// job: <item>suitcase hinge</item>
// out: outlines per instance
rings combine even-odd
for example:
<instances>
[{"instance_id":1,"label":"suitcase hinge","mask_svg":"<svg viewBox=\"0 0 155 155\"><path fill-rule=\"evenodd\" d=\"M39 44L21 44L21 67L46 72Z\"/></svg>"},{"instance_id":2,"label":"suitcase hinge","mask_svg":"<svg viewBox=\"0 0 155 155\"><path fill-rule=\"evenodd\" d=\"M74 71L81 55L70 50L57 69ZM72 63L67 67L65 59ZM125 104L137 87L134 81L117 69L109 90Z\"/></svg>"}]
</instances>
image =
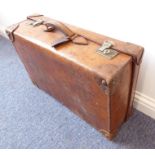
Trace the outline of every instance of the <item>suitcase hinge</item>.
<instances>
[{"instance_id":1,"label":"suitcase hinge","mask_svg":"<svg viewBox=\"0 0 155 155\"><path fill-rule=\"evenodd\" d=\"M111 41L105 41L102 45L97 51L97 53L98 53L109 59L111 59L115 57L117 54L118 56L118 52L110 47L114 46L113 45Z\"/></svg>"},{"instance_id":2,"label":"suitcase hinge","mask_svg":"<svg viewBox=\"0 0 155 155\"><path fill-rule=\"evenodd\" d=\"M6 33L12 42L14 42L15 38L14 35L15 29L16 31L19 26L19 24L14 24L16 25L13 25L6 30Z\"/></svg>"}]
</instances>

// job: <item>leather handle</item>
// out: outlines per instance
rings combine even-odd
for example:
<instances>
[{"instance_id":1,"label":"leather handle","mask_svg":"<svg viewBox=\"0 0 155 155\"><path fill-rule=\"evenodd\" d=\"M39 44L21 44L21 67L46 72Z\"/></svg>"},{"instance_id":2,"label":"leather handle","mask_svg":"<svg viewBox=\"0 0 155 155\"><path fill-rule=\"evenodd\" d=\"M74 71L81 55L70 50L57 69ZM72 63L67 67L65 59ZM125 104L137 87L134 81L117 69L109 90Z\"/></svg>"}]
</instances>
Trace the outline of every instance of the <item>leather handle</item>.
<instances>
[{"instance_id":1,"label":"leather handle","mask_svg":"<svg viewBox=\"0 0 155 155\"><path fill-rule=\"evenodd\" d=\"M66 25L60 22L53 19L48 21L47 22L41 19L40 18L39 24L37 23L39 26L41 24L45 25L47 29L45 31L49 32L54 30L56 28L60 30L63 34L69 37L71 37L75 35L75 33L70 30ZM35 22L38 22L39 21L35 19L35 17L39 17L44 15L33 14L35 15L28 16L27 19L32 20Z\"/></svg>"},{"instance_id":2,"label":"leather handle","mask_svg":"<svg viewBox=\"0 0 155 155\"><path fill-rule=\"evenodd\" d=\"M44 31L49 32L50 32L54 30L55 29L57 29L61 31L65 36L65 37L59 39L54 41L52 44L52 47L54 47L62 44L63 43L70 41L71 41L76 44L83 45L87 45L88 43L87 39L82 36L78 35L71 30L64 24L55 20L51 20L47 22L44 22L45 27L46 25L46 30Z\"/></svg>"},{"instance_id":3,"label":"leather handle","mask_svg":"<svg viewBox=\"0 0 155 155\"><path fill-rule=\"evenodd\" d=\"M32 16L28 16L27 19L34 21L33 26L44 25L46 26L46 28L45 32L50 32L56 29L60 30L64 35L64 37L54 41L52 44L52 47L54 47L58 45L60 45L66 42L72 41L75 44L84 45L88 45L88 40L84 37L80 35L78 35L71 30L64 24L56 20L52 19L47 21L43 19L35 19L35 17L41 16L43 15L30 15Z\"/></svg>"},{"instance_id":4,"label":"leather handle","mask_svg":"<svg viewBox=\"0 0 155 155\"><path fill-rule=\"evenodd\" d=\"M50 20L52 21L49 21L43 24L46 26L47 30L45 31L50 31L51 29L51 31L56 28L60 30L65 36L71 37L75 35L75 33L70 30L67 26L62 23L55 20Z\"/></svg>"}]
</instances>

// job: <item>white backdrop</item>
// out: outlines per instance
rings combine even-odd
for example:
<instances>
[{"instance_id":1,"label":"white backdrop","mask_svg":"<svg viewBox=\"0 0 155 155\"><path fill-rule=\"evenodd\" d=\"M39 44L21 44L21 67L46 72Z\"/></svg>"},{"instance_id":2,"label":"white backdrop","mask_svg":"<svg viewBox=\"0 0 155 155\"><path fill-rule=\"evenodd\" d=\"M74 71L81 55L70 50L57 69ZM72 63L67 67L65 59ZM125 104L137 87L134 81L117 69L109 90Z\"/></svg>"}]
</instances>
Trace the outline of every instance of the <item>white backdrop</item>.
<instances>
[{"instance_id":1,"label":"white backdrop","mask_svg":"<svg viewBox=\"0 0 155 155\"><path fill-rule=\"evenodd\" d=\"M0 27L4 28L10 25L26 18L26 16L34 13L38 13L46 15L51 17L57 19L64 21L68 23L82 27L108 36L125 41L132 42L141 45L145 47L145 52L143 61L140 73L137 87L137 91L150 97L155 99L155 1L153 0L24 0L12 0L14 1L8 0L4 1L0 0Z\"/></svg>"}]
</instances>

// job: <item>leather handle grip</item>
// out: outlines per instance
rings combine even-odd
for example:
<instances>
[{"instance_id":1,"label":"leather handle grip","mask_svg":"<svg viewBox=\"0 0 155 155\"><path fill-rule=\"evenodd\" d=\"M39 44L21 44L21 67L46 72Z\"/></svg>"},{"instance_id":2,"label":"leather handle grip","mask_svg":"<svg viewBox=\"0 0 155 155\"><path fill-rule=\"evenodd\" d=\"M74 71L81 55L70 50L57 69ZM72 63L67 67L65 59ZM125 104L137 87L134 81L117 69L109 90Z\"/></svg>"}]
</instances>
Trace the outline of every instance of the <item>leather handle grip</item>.
<instances>
[{"instance_id":1,"label":"leather handle grip","mask_svg":"<svg viewBox=\"0 0 155 155\"><path fill-rule=\"evenodd\" d=\"M76 34L70 30L67 26L62 23L55 20L50 20L52 21L49 21L43 24L47 27L47 30L45 31L50 31L51 29L51 31L56 28L62 32L65 36L71 37Z\"/></svg>"},{"instance_id":2,"label":"leather handle grip","mask_svg":"<svg viewBox=\"0 0 155 155\"><path fill-rule=\"evenodd\" d=\"M87 45L88 43L87 39L82 36L78 35L71 30L64 24L56 20L54 20L52 19L47 21L42 18L40 19L35 19L35 17L39 17L43 15L30 15L32 16L28 16L27 19L34 21L33 26L44 25L46 26L46 30L44 31L49 32L50 32L54 30L55 29L57 29L61 31L65 36L65 37L59 39L53 42L52 45L53 47L69 41L71 41L75 44L83 45Z\"/></svg>"},{"instance_id":3,"label":"leather handle grip","mask_svg":"<svg viewBox=\"0 0 155 155\"><path fill-rule=\"evenodd\" d=\"M65 37L59 39L53 42L52 45L53 47L69 41L71 40L73 43L81 45L86 45L88 44L88 40L87 42L86 38L82 37L83 36L78 35L73 32L64 24L55 20L51 20L49 21L44 23L44 25L45 25L47 29L45 31L49 32L54 30L55 28L61 31L65 36Z\"/></svg>"},{"instance_id":4,"label":"leather handle grip","mask_svg":"<svg viewBox=\"0 0 155 155\"><path fill-rule=\"evenodd\" d=\"M60 30L63 34L69 37L71 37L76 34L70 30L66 25L58 21L53 19L51 20L45 21L41 19L39 22L39 24L41 24L45 25L47 29L44 31L51 31L55 29L56 28ZM39 17L44 15L37 15L39 14L35 15L37 14L29 16L28 15L27 19L32 20L35 22L37 22L37 19L36 21L35 17Z\"/></svg>"}]
</instances>

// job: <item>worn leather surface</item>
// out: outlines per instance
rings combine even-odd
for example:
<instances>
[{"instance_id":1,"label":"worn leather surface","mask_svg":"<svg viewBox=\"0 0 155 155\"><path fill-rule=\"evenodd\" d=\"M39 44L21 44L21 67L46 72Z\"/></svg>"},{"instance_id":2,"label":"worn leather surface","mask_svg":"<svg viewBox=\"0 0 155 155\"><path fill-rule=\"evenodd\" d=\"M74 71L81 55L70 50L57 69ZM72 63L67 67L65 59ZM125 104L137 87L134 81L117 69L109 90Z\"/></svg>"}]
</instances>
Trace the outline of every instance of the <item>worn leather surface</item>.
<instances>
[{"instance_id":1,"label":"worn leather surface","mask_svg":"<svg viewBox=\"0 0 155 155\"><path fill-rule=\"evenodd\" d=\"M73 44L72 42L68 42L62 45L63 46L56 47L57 53L57 54L62 55L73 61L97 74L102 78L109 84L112 79L117 73L120 69L128 63L128 61L131 61L131 57L122 53L121 53L113 59L112 60L108 60L108 59L100 55L96 52L100 45L94 43L89 41L89 46L85 45L81 45ZM50 48L52 51L51 44L51 43L58 39L63 37L62 36L63 34L59 31L58 30L54 32L44 32L45 28L45 26L41 25L37 27L33 27L29 24L33 21L27 20L23 22L21 22L19 27L14 33L14 35L16 35L20 36L37 44L41 44L46 48Z\"/></svg>"},{"instance_id":2,"label":"worn leather surface","mask_svg":"<svg viewBox=\"0 0 155 155\"><path fill-rule=\"evenodd\" d=\"M61 31L57 30L53 32L45 32L47 26L41 25L34 28L31 24L32 20L24 20L14 32L15 41L13 43L33 83L60 101L71 110L93 126L99 131L104 133L108 138L112 138L116 133L118 129L128 116L132 108L133 93L135 88L137 75L133 70L136 64L140 62L140 57L142 57L143 48L136 45L126 43L88 31L73 26L67 25L72 31L76 33L92 39L93 41L89 40L87 45L79 45L72 42L67 42L55 48L51 47L51 43L60 38L64 35ZM98 42L110 40L114 43L114 48L122 51L116 57L110 60L104 57L96 52L100 45L94 41L95 39ZM125 54L126 49L129 52L135 52L136 63L133 60L133 55ZM33 17L38 19L43 18L49 21L50 19L43 16ZM139 69L139 65L137 65L137 70Z\"/></svg>"},{"instance_id":3,"label":"worn leather surface","mask_svg":"<svg viewBox=\"0 0 155 155\"><path fill-rule=\"evenodd\" d=\"M125 42L118 40L105 36L92 32L85 30L81 28L76 27L72 25L67 24L63 24L61 25L61 21L59 24L59 21L43 16L39 17L32 16L31 19L36 20L42 20L46 22L50 23L50 22L54 24L55 23L56 25L60 25L59 27L63 30L64 33L68 34L68 36L72 36L74 32L75 33L78 34L84 37L89 39L87 40L91 40L96 43L102 45L103 42L109 40L114 43L113 49L115 49L119 51L129 55L133 57L133 62L134 60L136 64L140 64L144 49L144 48L138 45L132 44L134 43ZM65 30L67 26L70 32L67 30Z\"/></svg>"}]
</instances>

